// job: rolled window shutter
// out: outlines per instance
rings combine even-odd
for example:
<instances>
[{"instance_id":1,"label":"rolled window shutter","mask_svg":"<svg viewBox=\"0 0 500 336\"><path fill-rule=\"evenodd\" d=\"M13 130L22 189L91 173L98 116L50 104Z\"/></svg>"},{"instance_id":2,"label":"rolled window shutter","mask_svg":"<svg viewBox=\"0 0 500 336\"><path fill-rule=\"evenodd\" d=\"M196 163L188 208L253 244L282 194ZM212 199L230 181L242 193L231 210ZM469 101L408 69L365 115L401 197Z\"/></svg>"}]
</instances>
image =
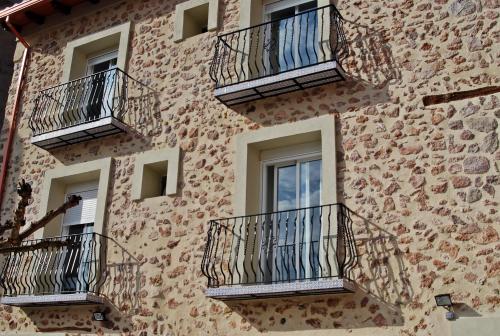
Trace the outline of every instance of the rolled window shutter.
<instances>
[{"instance_id":1,"label":"rolled window shutter","mask_svg":"<svg viewBox=\"0 0 500 336\"><path fill-rule=\"evenodd\" d=\"M94 223L95 219L96 208L97 202L97 189L93 190L78 192L70 193L66 196L77 195L82 196L82 199L77 206L74 207L67 210L66 214L64 215L63 224L66 225L74 225L81 224Z\"/></svg>"}]
</instances>

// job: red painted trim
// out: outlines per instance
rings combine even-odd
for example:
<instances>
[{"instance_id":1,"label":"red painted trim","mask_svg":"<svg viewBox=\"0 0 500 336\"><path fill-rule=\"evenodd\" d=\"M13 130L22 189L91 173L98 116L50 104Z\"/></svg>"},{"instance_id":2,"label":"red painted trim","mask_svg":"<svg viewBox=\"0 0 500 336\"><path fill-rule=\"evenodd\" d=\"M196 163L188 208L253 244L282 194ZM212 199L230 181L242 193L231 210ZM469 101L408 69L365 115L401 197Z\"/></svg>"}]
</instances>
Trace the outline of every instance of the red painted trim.
<instances>
[{"instance_id":1,"label":"red painted trim","mask_svg":"<svg viewBox=\"0 0 500 336\"><path fill-rule=\"evenodd\" d=\"M30 0L28 1L24 1L20 3L16 4L5 9L0 11L0 19L6 18L11 15L14 14L21 12L35 5L43 3L49 3L50 0Z\"/></svg>"},{"instance_id":2,"label":"red painted trim","mask_svg":"<svg viewBox=\"0 0 500 336\"><path fill-rule=\"evenodd\" d=\"M16 92L14 99L14 103L11 122L8 135L7 142L4 147L3 157L0 175L0 209L3 202L3 198L5 189L5 185L12 146L16 130L18 113L20 103L22 95L22 91L30 52L30 46L29 44L10 23L8 16L6 22L7 25L12 32L26 48L24 51L21 66L18 77Z\"/></svg>"}]
</instances>

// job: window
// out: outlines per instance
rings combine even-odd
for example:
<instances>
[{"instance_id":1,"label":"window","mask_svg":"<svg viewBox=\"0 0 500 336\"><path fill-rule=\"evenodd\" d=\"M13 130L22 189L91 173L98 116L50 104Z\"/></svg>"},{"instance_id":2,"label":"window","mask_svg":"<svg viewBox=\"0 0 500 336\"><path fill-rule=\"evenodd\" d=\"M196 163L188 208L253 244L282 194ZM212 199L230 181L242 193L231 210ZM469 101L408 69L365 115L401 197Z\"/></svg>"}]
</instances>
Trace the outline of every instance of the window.
<instances>
[{"instance_id":1,"label":"window","mask_svg":"<svg viewBox=\"0 0 500 336\"><path fill-rule=\"evenodd\" d=\"M41 230L35 233L35 239L51 237L76 233L94 232L102 234L104 227L105 207L107 196L112 159L107 158L68 166L61 166L47 171L41 188L42 189L40 210L44 213L57 208L65 201L67 196L71 194L79 194L83 199L78 206L68 210L64 216L59 216L53 220Z\"/></svg>"},{"instance_id":2,"label":"window","mask_svg":"<svg viewBox=\"0 0 500 336\"><path fill-rule=\"evenodd\" d=\"M263 207L263 198L260 185L254 181L264 181L262 165L263 162L283 163L311 158L317 158L322 160L314 164L321 166L321 180L320 197L322 204L329 204L336 203L336 182L335 155L336 151L335 144L335 117L328 115L320 117L261 129L240 134L236 136L236 162L235 183L238 187L234 194L235 213L239 215L246 215L260 213L271 208L268 202L267 208Z\"/></svg>"},{"instance_id":3,"label":"window","mask_svg":"<svg viewBox=\"0 0 500 336\"><path fill-rule=\"evenodd\" d=\"M265 227L261 230L278 238L272 249L266 249L268 255L261 260L263 268L266 272L264 282L277 281L285 280L306 279L312 279L319 274L318 262L321 228L319 214L321 202L321 143L311 143L285 149L289 152L291 148L294 152L303 153L290 156L286 155L276 156L280 149L261 153L263 157L272 156L276 158L264 160L262 164L262 185L261 189L262 213L273 213L273 218L265 221L274 227Z\"/></svg>"},{"instance_id":4,"label":"window","mask_svg":"<svg viewBox=\"0 0 500 336\"><path fill-rule=\"evenodd\" d=\"M218 0L191 0L178 4L176 7L175 22L174 37L174 41L178 42L190 37L217 29L218 4Z\"/></svg>"},{"instance_id":5,"label":"window","mask_svg":"<svg viewBox=\"0 0 500 336\"><path fill-rule=\"evenodd\" d=\"M64 214L62 224L62 236L69 236L65 238L75 244L68 247L64 254L64 258L61 259L64 272L59 290L65 293L72 293L86 291L88 290L88 280L91 269L91 255L92 245L94 241L93 237L95 217L96 213L98 188L98 181L91 181L67 186L66 199L72 195L79 195L82 199L78 205L70 209Z\"/></svg>"},{"instance_id":6,"label":"window","mask_svg":"<svg viewBox=\"0 0 500 336\"><path fill-rule=\"evenodd\" d=\"M271 33L267 38L278 42L278 48L270 48L267 57L270 69L277 73L317 63L318 61L316 46L319 42L318 35L318 20L316 11L309 11L317 7L317 1L301 0L284 0L273 2L264 6L264 17L266 21L272 21L271 26Z\"/></svg>"},{"instance_id":7,"label":"window","mask_svg":"<svg viewBox=\"0 0 500 336\"><path fill-rule=\"evenodd\" d=\"M118 53L119 51L115 50L110 52L99 53L95 56L90 55L86 57L85 64L85 72L81 75L90 76L85 79L76 80L68 83L68 91L64 97L64 103L59 106L62 117L62 127L98 120L106 117L110 117L113 109L115 95L118 84L116 71L111 71L116 68ZM75 97L80 97L80 99L75 99ZM75 101L80 102L75 105Z\"/></svg>"},{"instance_id":8,"label":"window","mask_svg":"<svg viewBox=\"0 0 500 336\"><path fill-rule=\"evenodd\" d=\"M142 188L141 198L149 198L161 196L165 196L166 194L167 177L168 165L168 161L160 161L153 163L143 165Z\"/></svg>"},{"instance_id":9,"label":"window","mask_svg":"<svg viewBox=\"0 0 500 336\"><path fill-rule=\"evenodd\" d=\"M126 63L129 44L129 39L131 24L128 22L123 24L92 34L77 39L68 43L65 52L65 59L62 82L64 83L94 73L116 67L126 72ZM107 62L107 64L99 64Z\"/></svg>"},{"instance_id":10,"label":"window","mask_svg":"<svg viewBox=\"0 0 500 336\"><path fill-rule=\"evenodd\" d=\"M136 200L176 194L177 190L177 185L179 158L180 152L179 147L171 149L164 149L156 151L150 151L137 155L134 170L132 190L132 199Z\"/></svg>"}]
</instances>

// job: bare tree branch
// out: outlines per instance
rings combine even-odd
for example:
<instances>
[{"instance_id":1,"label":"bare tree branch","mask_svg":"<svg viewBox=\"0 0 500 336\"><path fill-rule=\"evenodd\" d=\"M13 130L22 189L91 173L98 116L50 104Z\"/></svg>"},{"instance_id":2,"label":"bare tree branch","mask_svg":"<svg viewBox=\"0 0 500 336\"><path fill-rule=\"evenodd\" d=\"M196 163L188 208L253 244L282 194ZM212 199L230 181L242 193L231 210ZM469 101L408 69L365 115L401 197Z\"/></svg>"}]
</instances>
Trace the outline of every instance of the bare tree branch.
<instances>
[{"instance_id":1,"label":"bare tree branch","mask_svg":"<svg viewBox=\"0 0 500 336\"><path fill-rule=\"evenodd\" d=\"M59 215L65 213L68 209L78 205L81 198L80 196L72 195L68 199L65 203L55 210L50 211L41 219L31 224L30 227L20 234L19 235L20 240L23 240L29 237L33 233L46 225L53 219Z\"/></svg>"},{"instance_id":2,"label":"bare tree branch","mask_svg":"<svg viewBox=\"0 0 500 336\"><path fill-rule=\"evenodd\" d=\"M55 248L60 247L79 246L81 244L76 242L67 240L62 241L58 240L52 241L43 241L30 245L10 246L4 247L0 247L0 254L15 252L19 252L32 251L46 248L51 247Z\"/></svg>"},{"instance_id":3,"label":"bare tree branch","mask_svg":"<svg viewBox=\"0 0 500 336\"><path fill-rule=\"evenodd\" d=\"M64 214L69 209L79 204L81 197L76 195L70 196L66 202L56 209L50 211L43 217L39 220L31 224L28 229L21 233L21 228L26 225L26 221L25 217L26 209L32 197L32 187L23 179L19 184L17 191L18 195L21 197L14 215L14 221L7 221L0 229L0 236L7 230L11 230L10 236L7 240L0 242L0 252L12 252L18 249L26 250L27 248L36 249L45 247L55 243L55 241L49 241L43 244L40 243L29 246L21 246L21 242L39 229L45 226L56 217L61 214Z\"/></svg>"}]
</instances>

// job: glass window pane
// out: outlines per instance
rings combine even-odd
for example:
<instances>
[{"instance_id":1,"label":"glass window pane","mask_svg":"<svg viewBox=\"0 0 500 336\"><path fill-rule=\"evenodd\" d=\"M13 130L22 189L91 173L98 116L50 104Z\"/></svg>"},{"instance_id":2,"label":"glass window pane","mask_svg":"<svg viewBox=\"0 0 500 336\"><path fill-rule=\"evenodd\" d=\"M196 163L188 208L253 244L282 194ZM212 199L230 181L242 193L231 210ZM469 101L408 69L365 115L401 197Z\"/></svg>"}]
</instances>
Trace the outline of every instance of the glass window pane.
<instances>
[{"instance_id":1,"label":"glass window pane","mask_svg":"<svg viewBox=\"0 0 500 336\"><path fill-rule=\"evenodd\" d=\"M321 160L313 160L315 161L302 162L300 169L300 207L305 207L320 206L321 181Z\"/></svg>"},{"instance_id":2,"label":"glass window pane","mask_svg":"<svg viewBox=\"0 0 500 336\"><path fill-rule=\"evenodd\" d=\"M297 198L296 193L296 165L292 165L290 166L280 167L277 169L278 173L277 178L277 211L296 209L296 202Z\"/></svg>"},{"instance_id":3,"label":"glass window pane","mask_svg":"<svg viewBox=\"0 0 500 336\"><path fill-rule=\"evenodd\" d=\"M319 206L321 201L320 197L321 191L321 160L315 160L300 163L300 206L307 209L299 210L299 237L298 241L299 249L300 277L310 279L318 276L319 266L319 244L321 231L320 210Z\"/></svg>"}]
</instances>

